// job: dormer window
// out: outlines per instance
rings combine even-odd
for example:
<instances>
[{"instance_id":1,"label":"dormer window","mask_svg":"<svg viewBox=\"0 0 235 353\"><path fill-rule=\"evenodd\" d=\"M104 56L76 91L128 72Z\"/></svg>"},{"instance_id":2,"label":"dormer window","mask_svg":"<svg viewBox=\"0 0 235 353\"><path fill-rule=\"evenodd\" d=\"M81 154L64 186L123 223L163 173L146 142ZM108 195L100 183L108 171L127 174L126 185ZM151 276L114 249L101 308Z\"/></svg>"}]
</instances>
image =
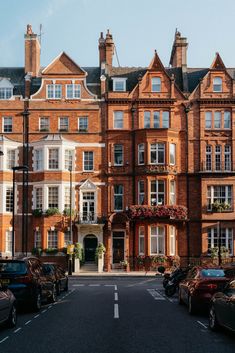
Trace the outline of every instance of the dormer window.
<instances>
[{"instance_id":1,"label":"dormer window","mask_svg":"<svg viewBox=\"0 0 235 353\"><path fill-rule=\"evenodd\" d=\"M153 77L151 81L151 91L154 92L161 92L161 78L159 77Z\"/></svg>"},{"instance_id":2,"label":"dormer window","mask_svg":"<svg viewBox=\"0 0 235 353\"><path fill-rule=\"evenodd\" d=\"M6 88L2 87L4 88L0 88L0 99L3 100L10 99L12 97L13 93L13 88Z\"/></svg>"},{"instance_id":3,"label":"dormer window","mask_svg":"<svg viewBox=\"0 0 235 353\"><path fill-rule=\"evenodd\" d=\"M0 99L3 100L10 99L12 97L13 93L13 86L9 79L5 78L0 78Z\"/></svg>"},{"instance_id":4,"label":"dormer window","mask_svg":"<svg viewBox=\"0 0 235 353\"><path fill-rule=\"evenodd\" d=\"M113 91L125 92L126 90L126 78L112 78L113 80Z\"/></svg>"},{"instance_id":5,"label":"dormer window","mask_svg":"<svg viewBox=\"0 0 235 353\"><path fill-rule=\"evenodd\" d=\"M47 85L47 98L50 99L61 99L62 97L62 85L60 84L51 84Z\"/></svg>"},{"instance_id":6,"label":"dormer window","mask_svg":"<svg viewBox=\"0 0 235 353\"><path fill-rule=\"evenodd\" d=\"M67 84L66 87L66 98L69 99L80 99L81 97L81 85L79 84Z\"/></svg>"},{"instance_id":7,"label":"dormer window","mask_svg":"<svg viewBox=\"0 0 235 353\"><path fill-rule=\"evenodd\" d=\"M213 92L222 92L222 78L220 77L214 77L213 82Z\"/></svg>"}]
</instances>

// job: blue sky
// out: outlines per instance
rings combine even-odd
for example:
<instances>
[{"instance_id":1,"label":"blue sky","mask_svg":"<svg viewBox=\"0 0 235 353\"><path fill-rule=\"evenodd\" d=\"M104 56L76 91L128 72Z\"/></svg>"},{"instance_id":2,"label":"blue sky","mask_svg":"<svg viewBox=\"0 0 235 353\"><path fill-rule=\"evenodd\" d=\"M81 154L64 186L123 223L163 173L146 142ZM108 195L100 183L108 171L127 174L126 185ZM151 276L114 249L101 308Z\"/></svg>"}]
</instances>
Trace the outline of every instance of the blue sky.
<instances>
[{"instance_id":1,"label":"blue sky","mask_svg":"<svg viewBox=\"0 0 235 353\"><path fill-rule=\"evenodd\" d=\"M168 66L175 29L178 28L182 35L188 38L189 45L188 52L188 67L207 67L211 65L215 52L219 52L227 67L235 67L234 21L235 15L235 0L163 0L28 0L1 0L0 5L0 66L23 66L24 58L24 41L23 37L27 23L32 24L34 33L38 33L40 22L43 26L41 65L45 66L62 51L66 51L80 66L98 66L98 39L101 31L105 32L109 28L113 36L121 66L148 66L156 49L164 65ZM116 67L118 61L114 60L114 64Z\"/></svg>"}]
</instances>

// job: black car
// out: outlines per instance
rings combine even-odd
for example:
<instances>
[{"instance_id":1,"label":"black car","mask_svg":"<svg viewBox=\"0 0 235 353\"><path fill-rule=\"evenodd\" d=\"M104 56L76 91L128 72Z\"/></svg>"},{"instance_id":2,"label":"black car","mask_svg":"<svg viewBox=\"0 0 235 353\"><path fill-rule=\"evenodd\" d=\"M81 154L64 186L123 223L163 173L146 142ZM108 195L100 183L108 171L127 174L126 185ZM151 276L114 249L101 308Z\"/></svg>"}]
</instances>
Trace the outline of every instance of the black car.
<instances>
[{"instance_id":1,"label":"black car","mask_svg":"<svg viewBox=\"0 0 235 353\"><path fill-rule=\"evenodd\" d=\"M211 300L209 314L209 326L211 330L217 330L221 326L229 329L235 332L235 280L232 280L225 288L222 292L215 293Z\"/></svg>"},{"instance_id":2,"label":"black car","mask_svg":"<svg viewBox=\"0 0 235 353\"><path fill-rule=\"evenodd\" d=\"M17 321L16 300L12 292L5 286L0 282L0 323L6 323L8 327L13 327L15 326Z\"/></svg>"},{"instance_id":3,"label":"black car","mask_svg":"<svg viewBox=\"0 0 235 353\"><path fill-rule=\"evenodd\" d=\"M57 291L57 295L59 295L61 291L68 291L68 277L62 267L57 264L53 263L43 263L43 267L44 271L47 275L51 277L51 280L55 283Z\"/></svg>"},{"instance_id":4,"label":"black car","mask_svg":"<svg viewBox=\"0 0 235 353\"><path fill-rule=\"evenodd\" d=\"M13 293L16 298L18 305L26 304L28 306L29 304L31 308L36 311L40 310L43 301L49 301L53 302L56 301L57 295L56 287L50 277L44 272L42 264L38 258L34 257L27 257L22 259L12 260L8 259L6 260L0 259L0 280L3 285L7 286Z\"/></svg>"}]
</instances>

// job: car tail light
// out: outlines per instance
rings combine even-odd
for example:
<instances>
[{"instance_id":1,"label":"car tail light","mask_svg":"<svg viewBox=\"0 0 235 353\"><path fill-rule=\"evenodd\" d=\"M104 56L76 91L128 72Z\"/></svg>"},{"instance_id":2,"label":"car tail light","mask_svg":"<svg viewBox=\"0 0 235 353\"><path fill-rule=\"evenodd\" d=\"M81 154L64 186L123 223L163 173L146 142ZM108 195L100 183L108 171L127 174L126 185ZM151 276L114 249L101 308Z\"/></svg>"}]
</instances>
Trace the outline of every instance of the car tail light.
<instances>
[{"instance_id":1,"label":"car tail light","mask_svg":"<svg viewBox=\"0 0 235 353\"><path fill-rule=\"evenodd\" d=\"M14 282L19 283L26 284L30 282L31 282L31 278L28 276L19 276L21 277L16 277L14 280Z\"/></svg>"},{"instance_id":2,"label":"car tail light","mask_svg":"<svg viewBox=\"0 0 235 353\"><path fill-rule=\"evenodd\" d=\"M199 289L212 290L216 290L217 288L217 284L207 283L199 283L197 287Z\"/></svg>"}]
</instances>

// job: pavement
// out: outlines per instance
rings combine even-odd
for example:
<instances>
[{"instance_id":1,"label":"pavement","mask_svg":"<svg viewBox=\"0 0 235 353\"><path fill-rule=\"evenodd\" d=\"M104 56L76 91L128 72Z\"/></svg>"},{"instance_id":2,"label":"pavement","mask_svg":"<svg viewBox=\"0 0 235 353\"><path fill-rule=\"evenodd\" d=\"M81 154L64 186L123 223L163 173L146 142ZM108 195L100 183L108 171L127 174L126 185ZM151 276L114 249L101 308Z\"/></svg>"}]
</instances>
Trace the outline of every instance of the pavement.
<instances>
[{"instance_id":1,"label":"pavement","mask_svg":"<svg viewBox=\"0 0 235 353\"><path fill-rule=\"evenodd\" d=\"M159 272L159 274L154 271L143 272L137 271L132 271L128 272L124 271L120 271L102 272L101 273L95 272L84 272L80 271L82 272L72 272L74 273L70 276L73 277L73 276L80 277L99 277L97 278L104 277L128 277L128 278L132 277L136 278L151 277L157 277L161 278L162 276Z\"/></svg>"}]
</instances>

